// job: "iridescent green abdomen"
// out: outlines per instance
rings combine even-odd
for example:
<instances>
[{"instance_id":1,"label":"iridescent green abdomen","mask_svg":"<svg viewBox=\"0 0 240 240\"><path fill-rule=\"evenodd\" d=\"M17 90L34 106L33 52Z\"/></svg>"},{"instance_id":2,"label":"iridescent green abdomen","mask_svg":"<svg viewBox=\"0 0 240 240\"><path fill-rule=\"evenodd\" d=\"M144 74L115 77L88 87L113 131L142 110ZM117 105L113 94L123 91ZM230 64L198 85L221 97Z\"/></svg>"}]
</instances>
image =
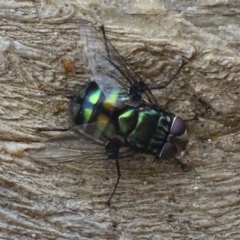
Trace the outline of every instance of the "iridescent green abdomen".
<instances>
[{"instance_id":1,"label":"iridescent green abdomen","mask_svg":"<svg viewBox=\"0 0 240 240\"><path fill-rule=\"evenodd\" d=\"M118 93L118 89L110 95L108 99L106 99L103 93L95 82L91 82L87 87L78 92L72 101L72 114L74 118L75 123L79 125L86 125L86 128L90 129L92 134L97 138L103 133L108 136L116 133L117 129L117 109L114 108L113 104L117 99ZM98 123L93 125L92 123Z\"/></svg>"}]
</instances>

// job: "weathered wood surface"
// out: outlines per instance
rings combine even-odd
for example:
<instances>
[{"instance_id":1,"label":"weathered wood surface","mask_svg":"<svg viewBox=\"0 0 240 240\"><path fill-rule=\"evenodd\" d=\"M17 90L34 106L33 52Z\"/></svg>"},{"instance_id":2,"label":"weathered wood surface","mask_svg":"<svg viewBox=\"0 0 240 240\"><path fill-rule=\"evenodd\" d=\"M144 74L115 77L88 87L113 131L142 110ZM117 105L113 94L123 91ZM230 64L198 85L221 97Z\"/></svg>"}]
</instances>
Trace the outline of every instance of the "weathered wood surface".
<instances>
[{"instance_id":1,"label":"weathered wood surface","mask_svg":"<svg viewBox=\"0 0 240 240\"><path fill-rule=\"evenodd\" d=\"M1 160L0 171L0 239L7 239L240 239L240 178L239 127L240 62L239 45L240 33L239 14L240 4L236 1L194 1L180 1L178 5L170 1L142 1L141 5L123 1L88 1L81 3L77 1L9 1L1 0L0 5L0 137ZM68 104L67 94L91 78L85 57L83 53L77 24L83 19L104 23L109 33L109 37L134 69L147 78L151 84L162 82L178 68L181 57L188 61L179 78L165 90L154 92L163 106L185 118L191 118L195 113L199 113L199 121L188 122L190 141L186 155L181 160L189 165L189 171L184 172L174 162L158 164L152 163L150 158L137 157L128 161L121 161L122 178L110 209L104 205L115 183L116 171L114 163L85 161L77 163L48 166L35 162L26 154L28 150L50 137L50 134L36 133L36 127L69 127ZM69 59L73 64L77 73L65 72L60 62L63 58Z\"/></svg>"}]
</instances>

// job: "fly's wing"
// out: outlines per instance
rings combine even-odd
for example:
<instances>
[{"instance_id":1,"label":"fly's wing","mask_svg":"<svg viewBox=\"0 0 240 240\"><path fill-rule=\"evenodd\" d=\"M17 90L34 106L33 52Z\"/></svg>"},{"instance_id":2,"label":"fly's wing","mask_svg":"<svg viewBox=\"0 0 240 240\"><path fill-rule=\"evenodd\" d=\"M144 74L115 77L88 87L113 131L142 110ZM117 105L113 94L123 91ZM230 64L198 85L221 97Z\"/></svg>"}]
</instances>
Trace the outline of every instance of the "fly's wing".
<instances>
[{"instance_id":1,"label":"fly's wing","mask_svg":"<svg viewBox=\"0 0 240 240\"><path fill-rule=\"evenodd\" d=\"M80 25L80 32L84 48L85 53L87 57L89 65L93 74L94 79L104 94L107 99L113 98L114 91L117 96L117 101L112 104L116 107L122 108L126 102L130 100L128 92L128 87L120 84L122 77L120 73L116 69L113 65L111 65L107 56L107 51L104 42L103 38L96 32L94 28L86 24ZM116 99L116 95L114 98Z\"/></svg>"},{"instance_id":2,"label":"fly's wing","mask_svg":"<svg viewBox=\"0 0 240 240\"><path fill-rule=\"evenodd\" d=\"M88 159L92 160L96 160L109 159L105 149L105 145L109 140L111 136L113 138L117 136L113 134L104 134L100 131L96 131L97 125L105 123L94 122L96 123L87 124L75 127L66 132L61 134L46 141L40 148L30 151L30 154L33 159L37 161L43 162L47 164L61 163L66 162L74 162L86 160ZM132 152L127 148L122 148L119 153L119 157L125 157Z\"/></svg>"},{"instance_id":3,"label":"fly's wing","mask_svg":"<svg viewBox=\"0 0 240 240\"><path fill-rule=\"evenodd\" d=\"M93 140L93 137L90 136L82 130L86 127L84 126L78 126L73 128L68 131L61 134L46 141L40 149L32 150L30 153L32 158L35 160L47 163L47 164L51 164L64 162L81 161L89 158L93 159L94 158L101 158L106 159L107 157L103 141L98 139Z\"/></svg>"},{"instance_id":4,"label":"fly's wing","mask_svg":"<svg viewBox=\"0 0 240 240\"><path fill-rule=\"evenodd\" d=\"M144 100L152 104L158 104L155 98L148 87L144 82L130 67L112 44L105 34L103 26L98 29L93 26L89 24L80 24L80 32L84 48L85 53L87 57L89 64L95 80L107 98L113 96L114 92L118 95L117 100L113 106L120 107L124 104L131 105L134 100L131 96L134 96L133 91L137 95L141 96Z\"/></svg>"}]
</instances>

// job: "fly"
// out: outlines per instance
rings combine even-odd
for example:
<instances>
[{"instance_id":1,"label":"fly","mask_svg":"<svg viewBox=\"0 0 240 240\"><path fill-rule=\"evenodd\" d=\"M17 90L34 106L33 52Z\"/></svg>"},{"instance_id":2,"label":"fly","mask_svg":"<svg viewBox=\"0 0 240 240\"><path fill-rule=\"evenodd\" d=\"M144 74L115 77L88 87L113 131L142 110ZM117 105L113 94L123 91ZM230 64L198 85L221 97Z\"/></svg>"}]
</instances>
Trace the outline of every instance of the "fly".
<instances>
[{"instance_id":1,"label":"fly","mask_svg":"<svg viewBox=\"0 0 240 240\"><path fill-rule=\"evenodd\" d=\"M131 156L136 153L143 153L150 154L159 159L164 158L164 159L174 157L174 155L186 149L188 139L185 121L160 107L150 88L145 82L137 73L133 71L107 37L104 26L97 28L89 24L80 24L80 35L82 39L83 46L94 80L81 90L77 92L71 101L70 109L75 122L76 126L67 131L59 136L49 139L46 146L38 152L36 157L41 160L59 163L60 162L81 161L87 159L113 159L116 161L117 173L117 180L113 190L106 203L110 205L111 200L118 186L121 175L119 159ZM175 75L164 85L157 88L160 89L167 87L179 73L184 64L183 62Z\"/></svg>"}]
</instances>

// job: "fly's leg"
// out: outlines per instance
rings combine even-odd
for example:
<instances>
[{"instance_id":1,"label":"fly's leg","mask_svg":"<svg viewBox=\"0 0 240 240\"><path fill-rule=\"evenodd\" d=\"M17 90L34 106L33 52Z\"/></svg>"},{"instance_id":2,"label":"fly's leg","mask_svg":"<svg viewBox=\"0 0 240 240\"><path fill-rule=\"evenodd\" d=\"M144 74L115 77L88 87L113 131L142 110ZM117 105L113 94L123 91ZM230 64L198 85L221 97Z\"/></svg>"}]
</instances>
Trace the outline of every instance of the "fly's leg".
<instances>
[{"instance_id":1,"label":"fly's leg","mask_svg":"<svg viewBox=\"0 0 240 240\"><path fill-rule=\"evenodd\" d=\"M70 130L69 128L37 128L36 130L37 132L52 131L57 131L61 132L62 130L62 132Z\"/></svg>"},{"instance_id":2,"label":"fly's leg","mask_svg":"<svg viewBox=\"0 0 240 240\"><path fill-rule=\"evenodd\" d=\"M109 198L106 203L107 206L110 206L110 203L112 198L115 193L119 183L119 181L121 177L121 173L120 168L118 155L117 154L116 159L117 175L117 180L115 184L115 186Z\"/></svg>"},{"instance_id":3,"label":"fly's leg","mask_svg":"<svg viewBox=\"0 0 240 240\"><path fill-rule=\"evenodd\" d=\"M137 101L141 100L142 99L141 95L146 91L149 91L149 89L147 85L142 81L139 81L134 84L132 83L132 79L123 71L122 70L116 63L111 60L110 51L107 42L108 40L106 36L104 25L101 25L100 28L102 32L104 41L105 42L105 46L107 54L107 58L108 58L110 64L116 68L126 79L130 84L131 85L129 90L129 94ZM152 96L151 96L152 98L154 97Z\"/></svg>"},{"instance_id":4,"label":"fly's leg","mask_svg":"<svg viewBox=\"0 0 240 240\"><path fill-rule=\"evenodd\" d=\"M183 172L186 168L186 164L182 163L183 162L179 159L175 157L173 158L176 163L176 164L180 165L180 166ZM154 162L158 163L162 163L163 159L159 158L159 156L155 156L154 161Z\"/></svg>"},{"instance_id":5,"label":"fly's leg","mask_svg":"<svg viewBox=\"0 0 240 240\"><path fill-rule=\"evenodd\" d=\"M181 160L177 159L179 158L174 158L175 162L179 165L180 165L180 166L183 172L185 170L186 166L186 164L182 163Z\"/></svg>"},{"instance_id":6,"label":"fly's leg","mask_svg":"<svg viewBox=\"0 0 240 240\"><path fill-rule=\"evenodd\" d=\"M150 90L163 89L167 87L179 74L181 71L183 67L183 66L187 64L185 61L182 61L181 65L178 69L176 73L163 85L155 86L150 88Z\"/></svg>"},{"instance_id":7,"label":"fly's leg","mask_svg":"<svg viewBox=\"0 0 240 240\"><path fill-rule=\"evenodd\" d=\"M100 28L102 32L104 38L106 50L108 59L111 59L108 47L106 41L107 43L107 39L106 35L104 25L101 25Z\"/></svg>"},{"instance_id":8,"label":"fly's leg","mask_svg":"<svg viewBox=\"0 0 240 240\"><path fill-rule=\"evenodd\" d=\"M199 118L198 114L195 114L192 118L184 119L185 122L188 122L196 120L197 122L199 119Z\"/></svg>"},{"instance_id":9,"label":"fly's leg","mask_svg":"<svg viewBox=\"0 0 240 240\"><path fill-rule=\"evenodd\" d=\"M130 89L130 95L135 96L133 97L137 100L139 100L142 98L142 94L146 94L144 95L148 96L146 97L154 102L152 102L157 108L158 104L156 99L151 92L151 90L162 89L166 88L179 74L183 67L186 63L185 61L182 61L181 65L178 69L177 71L164 85L160 85L152 87L148 87L144 81L140 81L136 84L138 85L132 85Z\"/></svg>"},{"instance_id":10,"label":"fly's leg","mask_svg":"<svg viewBox=\"0 0 240 240\"><path fill-rule=\"evenodd\" d=\"M121 174L119 160L119 150L121 146L121 143L117 140L110 140L106 145L105 148L108 155L109 160L110 159L115 159L116 163L117 173L117 180L115 184L115 186L109 198L106 203L107 206L110 206L110 203L112 198L115 193L119 183L120 177L121 179Z\"/></svg>"}]
</instances>

